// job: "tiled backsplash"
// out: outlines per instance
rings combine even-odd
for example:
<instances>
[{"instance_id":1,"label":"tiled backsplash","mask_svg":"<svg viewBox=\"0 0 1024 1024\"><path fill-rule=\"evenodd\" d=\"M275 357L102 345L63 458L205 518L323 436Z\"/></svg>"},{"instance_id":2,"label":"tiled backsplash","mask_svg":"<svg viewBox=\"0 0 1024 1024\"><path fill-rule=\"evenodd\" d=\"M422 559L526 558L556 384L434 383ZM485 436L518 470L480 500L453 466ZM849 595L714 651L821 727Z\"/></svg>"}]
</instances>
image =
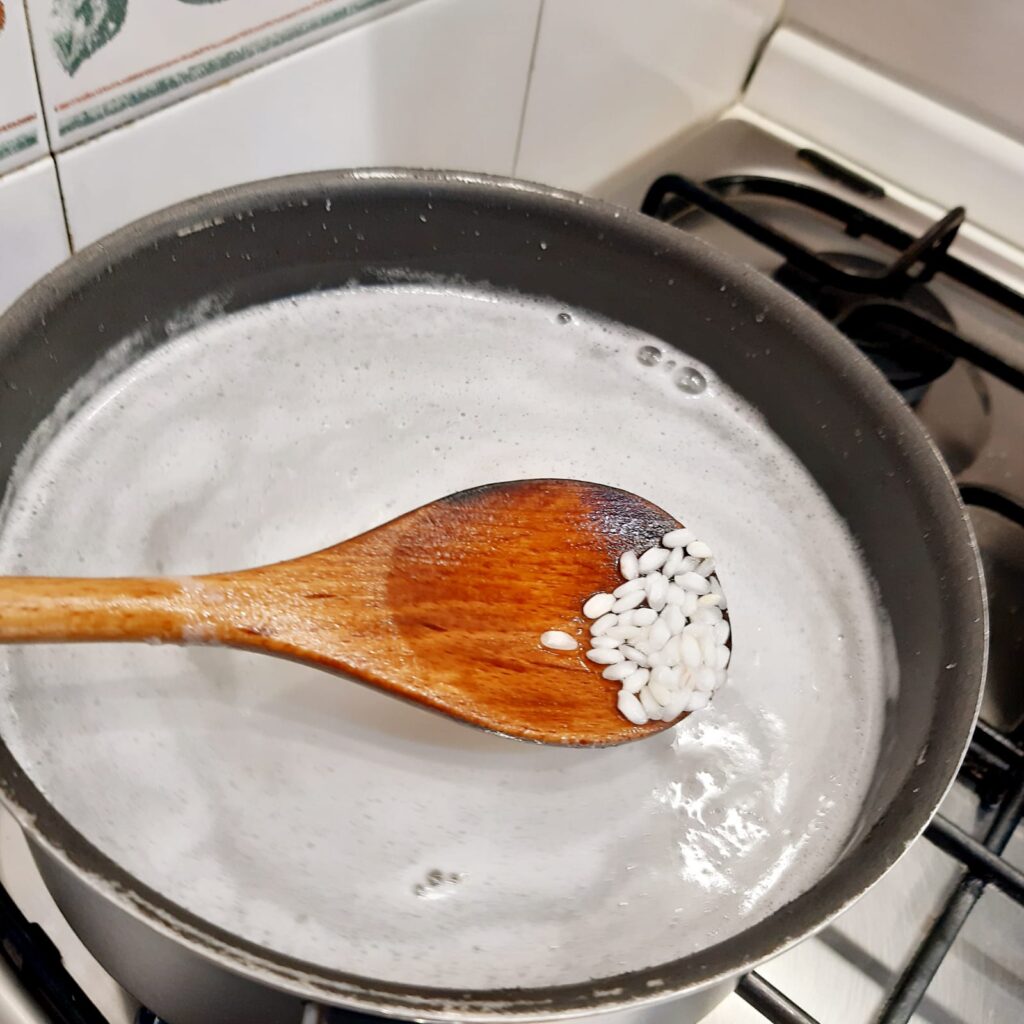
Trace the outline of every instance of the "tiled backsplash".
<instances>
[{"instance_id":1,"label":"tiled backsplash","mask_svg":"<svg viewBox=\"0 0 1024 1024\"><path fill-rule=\"evenodd\" d=\"M696 124L712 119L740 97L750 65L778 18L795 19L852 51L859 65L880 63L930 96L950 95L964 110L1020 127L1012 28L1022 25L1019 5L1000 0L964 14L953 0L936 0L947 18L932 18L929 0L872 0L846 6L835 0L475 0L0 0L0 209L12 211L29 186L39 211L39 248L24 264L46 268L55 256L53 224L63 224L74 249L139 216L188 196L273 174L358 165L442 166L510 174L621 199L615 187ZM782 122L815 99L781 90ZM13 221L0 220L0 244L10 265ZM0 309L11 296L15 273L0 281ZM18 217L19 245L33 248L32 233ZM838 129L826 118L820 142ZM944 59L963 50L964 63Z\"/></svg>"},{"instance_id":2,"label":"tiled backsplash","mask_svg":"<svg viewBox=\"0 0 1024 1024\"><path fill-rule=\"evenodd\" d=\"M77 249L132 219L191 196L255 179L312 170L387 165L441 167L508 174L512 172L540 0L420 0L414 4L145 117L57 154L71 237Z\"/></svg>"},{"instance_id":3,"label":"tiled backsplash","mask_svg":"<svg viewBox=\"0 0 1024 1024\"><path fill-rule=\"evenodd\" d=\"M39 97L23 0L0 0L0 174L32 161L47 150L45 130L42 123Z\"/></svg>"},{"instance_id":4,"label":"tiled backsplash","mask_svg":"<svg viewBox=\"0 0 1024 1024\"><path fill-rule=\"evenodd\" d=\"M238 142L235 124L209 124L218 108L207 101L225 90L208 88L229 78L253 79L244 73L265 64L283 65L296 51L389 17L404 8L437 0L0 0L0 312L33 282L70 254L70 225L88 222L97 228L82 232L82 242L185 195L261 175L260 159L225 161L229 178L217 177L216 166L197 178L186 171L212 156L192 144L202 125ZM177 119L183 128L176 152L156 159L156 171L133 190L132 147L174 145L173 139L152 139L147 114L172 105L184 114ZM249 148L273 155L285 126L269 121L257 124ZM292 81L292 102L299 110L307 105L301 82ZM529 0L534 25L539 0ZM288 169L306 169L300 162Z\"/></svg>"},{"instance_id":5,"label":"tiled backsplash","mask_svg":"<svg viewBox=\"0 0 1024 1024\"><path fill-rule=\"evenodd\" d=\"M425 166L513 174L587 191L738 98L752 57L777 16L782 0L405 0L0 0L5 19L0 35L0 272L0 311L30 280L67 254L138 217L187 197L258 178L310 170L374 165Z\"/></svg>"},{"instance_id":6,"label":"tiled backsplash","mask_svg":"<svg viewBox=\"0 0 1024 1024\"><path fill-rule=\"evenodd\" d=\"M52 147L55 152L228 78L406 3L412 0L89 0L27 0L35 38L37 63Z\"/></svg>"}]
</instances>

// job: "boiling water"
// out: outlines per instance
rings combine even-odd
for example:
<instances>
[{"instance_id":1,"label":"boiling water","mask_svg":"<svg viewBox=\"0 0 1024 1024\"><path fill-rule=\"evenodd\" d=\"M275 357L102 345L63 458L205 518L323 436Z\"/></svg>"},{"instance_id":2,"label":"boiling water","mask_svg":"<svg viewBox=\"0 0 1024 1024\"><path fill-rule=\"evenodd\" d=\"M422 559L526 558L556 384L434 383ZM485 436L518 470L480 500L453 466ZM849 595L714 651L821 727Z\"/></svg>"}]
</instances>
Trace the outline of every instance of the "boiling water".
<instances>
[{"instance_id":1,"label":"boiling water","mask_svg":"<svg viewBox=\"0 0 1024 1024\"><path fill-rule=\"evenodd\" d=\"M738 932L805 890L842 848L876 760L886 688L885 632L868 577L843 523L792 454L713 373L643 335L547 304L473 292L405 287L333 292L283 302L198 327L137 363L97 392L36 460L13 497L0 548L0 569L45 574L192 574L269 562L323 547L445 494L497 479L574 476L630 489L667 508L713 546L730 604L736 647L730 679L710 708L645 743L598 751L542 748L485 735L336 678L270 658L218 650L105 645L0 648L3 736L42 791L87 838L144 882L216 925L298 958L382 979L465 988L567 983L663 963Z\"/></svg>"}]
</instances>

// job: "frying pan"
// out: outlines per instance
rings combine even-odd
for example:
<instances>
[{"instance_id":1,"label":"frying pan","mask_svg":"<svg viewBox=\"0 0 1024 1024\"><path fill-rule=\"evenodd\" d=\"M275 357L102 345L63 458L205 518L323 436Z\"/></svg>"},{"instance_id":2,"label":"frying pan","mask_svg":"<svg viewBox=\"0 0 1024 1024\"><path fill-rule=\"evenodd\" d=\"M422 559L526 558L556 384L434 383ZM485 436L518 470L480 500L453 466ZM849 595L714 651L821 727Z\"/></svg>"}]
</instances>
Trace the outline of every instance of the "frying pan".
<instances>
[{"instance_id":1,"label":"frying pan","mask_svg":"<svg viewBox=\"0 0 1024 1024\"><path fill-rule=\"evenodd\" d=\"M356 283L377 284L396 275L431 275L549 297L641 330L703 362L758 411L807 468L852 530L891 617L901 684L889 703L881 752L867 796L844 851L807 892L741 933L678 961L584 984L474 992L394 984L317 967L224 932L132 878L75 830L42 795L5 746L0 746L0 786L5 804L21 825L57 904L100 962L134 994L175 1024L298 1020L304 1000L389 1016L434 1020L550 1019L643 1008L647 1017L669 1012L676 1021L705 1013L740 974L826 924L874 883L922 832L956 774L977 714L986 656L986 609L978 555L969 524L946 468L911 413L873 367L829 325L774 283L675 228L578 196L512 180L457 173L377 170L307 174L240 186L178 205L130 225L75 256L34 287L0 319L0 479L10 481L16 457L33 431L106 351L128 336L139 338L138 354L163 344L174 332L175 312L216 293L225 315L285 297ZM336 235L321 229L325 207L350 228ZM551 257L537 258L538 237L548 239ZM429 231L417 216L427 203L431 210Z\"/></svg>"}]
</instances>

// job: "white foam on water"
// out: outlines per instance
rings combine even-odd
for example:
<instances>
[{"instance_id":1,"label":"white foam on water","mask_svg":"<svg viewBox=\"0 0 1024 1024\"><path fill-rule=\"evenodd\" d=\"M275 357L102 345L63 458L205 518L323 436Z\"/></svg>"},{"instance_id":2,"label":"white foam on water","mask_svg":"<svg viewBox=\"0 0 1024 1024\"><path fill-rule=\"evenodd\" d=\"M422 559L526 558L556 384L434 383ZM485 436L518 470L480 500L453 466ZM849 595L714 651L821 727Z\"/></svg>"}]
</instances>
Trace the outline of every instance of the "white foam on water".
<instances>
[{"instance_id":1,"label":"white foam on water","mask_svg":"<svg viewBox=\"0 0 1024 1024\"><path fill-rule=\"evenodd\" d=\"M468 290L399 286L313 294L199 326L150 354L92 395L21 479L0 543L0 569L41 574L195 574L274 561L326 546L445 494L499 479L573 476L630 489L672 512L712 546L729 601L736 646L729 681L708 709L644 743L597 751L544 748L489 736L332 676L273 659L223 650L111 645L0 648L0 724L8 745L47 797L89 839L138 878L219 927L312 963L397 982L470 988L568 983L664 963L736 933L804 891L841 851L877 760L887 686L886 631L870 582L849 533L805 470L753 411L701 365L709 386L696 398L675 386L675 373L636 358L647 336L556 306Z\"/></svg>"}]
</instances>

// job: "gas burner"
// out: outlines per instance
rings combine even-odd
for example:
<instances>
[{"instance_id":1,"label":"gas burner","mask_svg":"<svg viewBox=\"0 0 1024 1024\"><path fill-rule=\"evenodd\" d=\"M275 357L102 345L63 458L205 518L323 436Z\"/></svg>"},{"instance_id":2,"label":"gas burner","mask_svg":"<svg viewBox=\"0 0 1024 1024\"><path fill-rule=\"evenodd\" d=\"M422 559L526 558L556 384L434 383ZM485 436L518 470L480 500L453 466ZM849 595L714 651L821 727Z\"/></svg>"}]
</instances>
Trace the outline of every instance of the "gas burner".
<instances>
[{"instance_id":1,"label":"gas burner","mask_svg":"<svg viewBox=\"0 0 1024 1024\"><path fill-rule=\"evenodd\" d=\"M850 338L912 405L920 401L929 385L949 370L955 361L954 356L930 343L916 328L921 315L951 331L955 329L953 319L941 301L918 280L908 280L900 299L867 300L861 290L841 281L822 281L811 271L787 262L775 272L775 279L814 308ZM882 280L889 269L880 261L858 254L826 251L818 257L857 283L867 280ZM911 310L916 316L900 317L899 310Z\"/></svg>"}]
</instances>

